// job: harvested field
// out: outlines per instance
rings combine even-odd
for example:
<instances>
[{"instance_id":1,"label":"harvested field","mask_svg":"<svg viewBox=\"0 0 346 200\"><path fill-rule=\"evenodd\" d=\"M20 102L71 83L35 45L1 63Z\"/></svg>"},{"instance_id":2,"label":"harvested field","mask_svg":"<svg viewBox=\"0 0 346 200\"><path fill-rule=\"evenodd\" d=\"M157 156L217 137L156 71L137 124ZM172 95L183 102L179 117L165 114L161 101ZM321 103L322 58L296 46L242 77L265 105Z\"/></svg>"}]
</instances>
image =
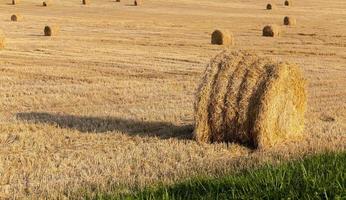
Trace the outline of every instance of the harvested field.
<instances>
[{"instance_id":1,"label":"harvested field","mask_svg":"<svg viewBox=\"0 0 346 200\"><path fill-rule=\"evenodd\" d=\"M53 198L80 195L97 190L106 191L114 188L120 192L127 192L132 188L160 182L171 183L196 175L218 176L228 172L236 172L243 168L255 167L267 162L275 163L327 150L344 151L346 144L346 26L346 1L339 0L294 1L294 6L285 8L281 0L270 13L264 9L267 1L247 0L224 1L160 0L147 0L138 7L133 6L133 1L116 2L107 0L92 1L89 6L83 6L80 1L54 1L54 5L43 9L41 1L28 0L13 7L9 1L0 1L0 26L6 38L6 47L0 51L0 198L22 199ZM207 63L224 48L243 49L255 52L261 56L300 65L307 80L307 93L308 101L304 140L284 143L262 151L255 151L239 144L199 144L192 139L195 93ZM282 33L280 37L262 37L262 30L265 24L282 24L283 16L294 16L299 23L294 27L281 27ZM211 32L217 28L228 30L234 34L236 45L231 47L210 44ZM59 24L61 29L58 37L44 37L42 31L46 24ZM26 18L20 23L12 23L9 18L13 13L20 13Z\"/></svg>"}]
</instances>

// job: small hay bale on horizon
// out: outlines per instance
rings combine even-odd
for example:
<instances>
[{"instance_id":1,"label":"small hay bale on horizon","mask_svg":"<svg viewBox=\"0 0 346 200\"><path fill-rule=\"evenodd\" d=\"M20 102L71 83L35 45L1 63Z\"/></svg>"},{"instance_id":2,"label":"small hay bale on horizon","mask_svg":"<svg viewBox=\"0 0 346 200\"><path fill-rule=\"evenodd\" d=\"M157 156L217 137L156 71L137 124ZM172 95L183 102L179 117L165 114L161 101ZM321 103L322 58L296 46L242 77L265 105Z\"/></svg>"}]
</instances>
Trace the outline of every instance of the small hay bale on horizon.
<instances>
[{"instance_id":1,"label":"small hay bale on horizon","mask_svg":"<svg viewBox=\"0 0 346 200\"><path fill-rule=\"evenodd\" d=\"M295 26L297 22L296 23L296 18L287 16L285 17L284 18L284 23L283 24L287 26Z\"/></svg>"},{"instance_id":2,"label":"small hay bale on horizon","mask_svg":"<svg viewBox=\"0 0 346 200\"><path fill-rule=\"evenodd\" d=\"M11 21L18 22L16 21L20 21L24 18L19 14L15 14L11 15Z\"/></svg>"},{"instance_id":3,"label":"small hay bale on horizon","mask_svg":"<svg viewBox=\"0 0 346 200\"><path fill-rule=\"evenodd\" d=\"M276 37L281 35L281 31L280 27L274 24L270 25L266 25L263 29L262 34L262 36L269 37Z\"/></svg>"},{"instance_id":4,"label":"small hay bale on horizon","mask_svg":"<svg viewBox=\"0 0 346 200\"><path fill-rule=\"evenodd\" d=\"M51 1L49 0L45 0L44 2L43 0L42 6L46 7L51 5Z\"/></svg>"},{"instance_id":5,"label":"small hay bale on horizon","mask_svg":"<svg viewBox=\"0 0 346 200\"><path fill-rule=\"evenodd\" d=\"M16 4L20 3L20 0L12 0L12 5L16 5Z\"/></svg>"},{"instance_id":6,"label":"small hay bale on horizon","mask_svg":"<svg viewBox=\"0 0 346 200\"><path fill-rule=\"evenodd\" d=\"M291 6L292 4L293 3L289 0L285 0L284 5L285 6Z\"/></svg>"},{"instance_id":7,"label":"small hay bale on horizon","mask_svg":"<svg viewBox=\"0 0 346 200\"><path fill-rule=\"evenodd\" d=\"M235 51L233 52L223 51L211 60L205 71L204 75L197 91L195 106L195 122L194 137L198 142L205 143L225 142L242 144L254 148L267 148L290 139L294 139L301 138L304 127L306 104L305 79L303 77L299 67L288 63L280 63L243 51Z\"/></svg>"},{"instance_id":8,"label":"small hay bale on horizon","mask_svg":"<svg viewBox=\"0 0 346 200\"><path fill-rule=\"evenodd\" d=\"M234 38L232 33L227 30L216 30L212 33L211 38L211 44L218 45L234 45Z\"/></svg>"},{"instance_id":9,"label":"small hay bale on horizon","mask_svg":"<svg viewBox=\"0 0 346 200\"><path fill-rule=\"evenodd\" d=\"M266 7L267 10L272 10L273 8L272 4L268 3Z\"/></svg>"},{"instance_id":10,"label":"small hay bale on horizon","mask_svg":"<svg viewBox=\"0 0 346 200\"><path fill-rule=\"evenodd\" d=\"M54 36L58 35L59 31L59 26L48 26L48 25L44 27L44 35L47 36Z\"/></svg>"}]
</instances>

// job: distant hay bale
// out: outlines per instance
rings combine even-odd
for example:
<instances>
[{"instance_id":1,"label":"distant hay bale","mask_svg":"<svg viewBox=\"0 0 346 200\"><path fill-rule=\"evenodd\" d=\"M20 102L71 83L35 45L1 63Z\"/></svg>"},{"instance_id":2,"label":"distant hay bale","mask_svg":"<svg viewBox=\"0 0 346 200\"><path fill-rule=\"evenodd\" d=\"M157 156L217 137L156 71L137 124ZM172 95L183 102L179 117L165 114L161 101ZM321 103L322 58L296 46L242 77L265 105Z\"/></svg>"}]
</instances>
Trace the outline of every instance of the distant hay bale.
<instances>
[{"instance_id":1,"label":"distant hay bale","mask_svg":"<svg viewBox=\"0 0 346 200\"><path fill-rule=\"evenodd\" d=\"M286 16L284 19L284 25L287 25L292 26L296 25L296 19L294 17L290 17Z\"/></svg>"},{"instance_id":2,"label":"distant hay bale","mask_svg":"<svg viewBox=\"0 0 346 200\"><path fill-rule=\"evenodd\" d=\"M13 14L11 17L11 21L16 21L14 22L20 21L24 18L19 14Z\"/></svg>"},{"instance_id":3,"label":"distant hay bale","mask_svg":"<svg viewBox=\"0 0 346 200\"><path fill-rule=\"evenodd\" d=\"M6 40L5 41L5 36L2 30L0 30L0 49L4 49L5 48L5 44Z\"/></svg>"},{"instance_id":4,"label":"distant hay bale","mask_svg":"<svg viewBox=\"0 0 346 200\"><path fill-rule=\"evenodd\" d=\"M59 27L57 26L45 26L44 29L44 35L47 36L53 36L57 35L59 31Z\"/></svg>"},{"instance_id":5,"label":"distant hay bale","mask_svg":"<svg viewBox=\"0 0 346 200\"><path fill-rule=\"evenodd\" d=\"M120 2L120 0L116 0L116 2Z\"/></svg>"},{"instance_id":6,"label":"distant hay bale","mask_svg":"<svg viewBox=\"0 0 346 200\"><path fill-rule=\"evenodd\" d=\"M45 8L46 7L50 5L51 5L51 1L47 0L46 0L45 1L44 0L42 4Z\"/></svg>"},{"instance_id":7,"label":"distant hay bale","mask_svg":"<svg viewBox=\"0 0 346 200\"><path fill-rule=\"evenodd\" d=\"M211 38L211 44L222 45L233 45L234 43L234 38L232 33L231 33L227 30L222 30L224 31L218 30L216 30L212 33Z\"/></svg>"},{"instance_id":8,"label":"distant hay bale","mask_svg":"<svg viewBox=\"0 0 346 200\"><path fill-rule=\"evenodd\" d=\"M19 0L12 0L12 5L15 5L19 3L21 1Z\"/></svg>"},{"instance_id":9,"label":"distant hay bale","mask_svg":"<svg viewBox=\"0 0 346 200\"><path fill-rule=\"evenodd\" d=\"M87 0L82 0L82 4L85 5L87 4Z\"/></svg>"},{"instance_id":10,"label":"distant hay bale","mask_svg":"<svg viewBox=\"0 0 346 200\"><path fill-rule=\"evenodd\" d=\"M140 1L138 0L134 0L134 6L139 6L140 5Z\"/></svg>"},{"instance_id":11,"label":"distant hay bale","mask_svg":"<svg viewBox=\"0 0 346 200\"><path fill-rule=\"evenodd\" d=\"M289 0L285 0L284 5L287 6L291 6L292 4L293 3Z\"/></svg>"},{"instance_id":12,"label":"distant hay bale","mask_svg":"<svg viewBox=\"0 0 346 200\"><path fill-rule=\"evenodd\" d=\"M268 3L270 4L267 4L266 9L268 10L272 10L273 8L272 4Z\"/></svg>"},{"instance_id":13,"label":"distant hay bale","mask_svg":"<svg viewBox=\"0 0 346 200\"><path fill-rule=\"evenodd\" d=\"M298 66L286 63L279 63L253 55L243 51L233 52L224 51L211 60L205 71L203 78L197 92L195 107L195 125L194 136L197 141L205 143L222 142L234 142L257 148L262 148L272 146L285 140L300 137L304 127L304 117L306 106L305 81Z\"/></svg>"},{"instance_id":14,"label":"distant hay bale","mask_svg":"<svg viewBox=\"0 0 346 200\"><path fill-rule=\"evenodd\" d=\"M276 25L268 25L264 27L263 30L263 36L268 37L275 37L280 36L281 32L280 27Z\"/></svg>"}]
</instances>

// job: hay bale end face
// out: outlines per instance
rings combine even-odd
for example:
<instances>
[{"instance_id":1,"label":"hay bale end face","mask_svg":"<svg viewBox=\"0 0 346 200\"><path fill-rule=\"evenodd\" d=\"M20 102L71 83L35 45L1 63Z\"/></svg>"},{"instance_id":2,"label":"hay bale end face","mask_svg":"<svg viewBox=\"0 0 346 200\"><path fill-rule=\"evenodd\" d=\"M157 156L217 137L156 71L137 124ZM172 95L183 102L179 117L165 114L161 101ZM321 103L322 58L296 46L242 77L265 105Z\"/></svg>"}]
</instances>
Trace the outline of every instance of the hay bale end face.
<instances>
[{"instance_id":1,"label":"hay bale end face","mask_svg":"<svg viewBox=\"0 0 346 200\"><path fill-rule=\"evenodd\" d=\"M243 51L233 52L224 51L211 60L205 71L204 76L198 89L195 104L195 125L194 136L197 141L205 143L222 142L234 142L257 148L263 148L271 146L289 139L300 138L304 127L304 118L306 106L305 81L298 66L285 63L279 63L253 55Z\"/></svg>"},{"instance_id":2,"label":"hay bale end face","mask_svg":"<svg viewBox=\"0 0 346 200\"><path fill-rule=\"evenodd\" d=\"M232 33L231 33L227 30L222 31L220 30L216 30L212 33L211 38L211 44L220 45L233 45L234 43L234 38Z\"/></svg>"},{"instance_id":3,"label":"hay bale end face","mask_svg":"<svg viewBox=\"0 0 346 200\"><path fill-rule=\"evenodd\" d=\"M280 36L281 32L280 27L276 25L268 25L263 28L263 33L262 35L266 37L275 37Z\"/></svg>"},{"instance_id":4,"label":"hay bale end face","mask_svg":"<svg viewBox=\"0 0 346 200\"><path fill-rule=\"evenodd\" d=\"M20 21L24 18L19 14L15 14L11 15L11 21L18 22L16 21Z\"/></svg>"},{"instance_id":5,"label":"hay bale end face","mask_svg":"<svg viewBox=\"0 0 346 200\"><path fill-rule=\"evenodd\" d=\"M44 35L47 36L55 36L57 35L59 31L59 27L57 26L45 26L44 29Z\"/></svg>"},{"instance_id":6,"label":"hay bale end face","mask_svg":"<svg viewBox=\"0 0 346 200\"><path fill-rule=\"evenodd\" d=\"M4 35L2 30L0 30L0 49L4 49L5 48L5 44L6 40L5 39L5 35Z\"/></svg>"},{"instance_id":7,"label":"hay bale end face","mask_svg":"<svg viewBox=\"0 0 346 200\"><path fill-rule=\"evenodd\" d=\"M295 26L296 24L297 23L295 18L294 17L290 17L286 16L284 19L284 25L291 26Z\"/></svg>"},{"instance_id":8,"label":"hay bale end face","mask_svg":"<svg viewBox=\"0 0 346 200\"><path fill-rule=\"evenodd\" d=\"M292 4L293 3L289 0L285 0L284 5L287 6L291 6Z\"/></svg>"},{"instance_id":9,"label":"hay bale end face","mask_svg":"<svg viewBox=\"0 0 346 200\"><path fill-rule=\"evenodd\" d=\"M272 10L273 8L272 4L267 4L266 9L268 10Z\"/></svg>"}]
</instances>

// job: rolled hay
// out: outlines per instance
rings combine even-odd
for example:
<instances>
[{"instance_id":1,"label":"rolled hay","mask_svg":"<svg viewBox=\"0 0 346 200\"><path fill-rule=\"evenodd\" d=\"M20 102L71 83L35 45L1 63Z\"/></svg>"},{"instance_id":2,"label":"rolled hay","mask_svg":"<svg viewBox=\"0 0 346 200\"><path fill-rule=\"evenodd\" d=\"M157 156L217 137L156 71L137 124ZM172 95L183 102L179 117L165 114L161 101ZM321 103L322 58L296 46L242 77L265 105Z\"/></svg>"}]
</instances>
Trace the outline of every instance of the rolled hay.
<instances>
[{"instance_id":1,"label":"rolled hay","mask_svg":"<svg viewBox=\"0 0 346 200\"><path fill-rule=\"evenodd\" d=\"M12 5L15 5L19 3L21 1L19 0L12 0Z\"/></svg>"},{"instance_id":2,"label":"rolled hay","mask_svg":"<svg viewBox=\"0 0 346 200\"><path fill-rule=\"evenodd\" d=\"M87 4L87 0L82 0L82 4L85 5Z\"/></svg>"},{"instance_id":3,"label":"rolled hay","mask_svg":"<svg viewBox=\"0 0 346 200\"><path fill-rule=\"evenodd\" d=\"M287 6L291 6L292 4L293 3L289 0L285 0L284 5Z\"/></svg>"},{"instance_id":4,"label":"rolled hay","mask_svg":"<svg viewBox=\"0 0 346 200\"><path fill-rule=\"evenodd\" d=\"M18 22L16 21L20 21L24 18L19 14L15 14L11 15L11 21Z\"/></svg>"},{"instance_id":5,"label":"rolled hay","mask_svg":"<svg viewBox=\"0 0 346 200\"><path fill-rule=\"evenodd\" d=\"M284 16L284 25L293 26L297 25L296 24L296 19L294 17L290 17L286 16L285 18Z\"/></svg>"},{"instance_id":6,"label":"rolled hay","mask_svg":"<svg viewBox=\"0 0 346 200\"><path fill-rule=\"evenodd\" d=\"M220 45L233 45L234 43L234 38L232 33L227 30L222 30L224 31L218 30L216 30L212 33L211 38L211 44Z\"/></svg>"},{"instance_id":7,"label":"rolled hay","mask_svg":"<svg viewBox=\"0 0 346 200\"><path fill-rule=\"evenodd\" d=\"M272 10L273 8L272 4L268 3L270 4L267 4L266 9L268 10Z\"/></svg>"},{"instance_id":8,"label":"rolled hay","mask_svg":"<svg viewBox=\"0 0 346 200\"><path fill-rule=\"evenodd\" d=\"M266 37L275 37L280 36L281 32L280 27L276 25L266 25L263 29L263 33L262 35Z\"/></svg>"},{"instance_id":9,"label":"rolled hay","mask_svg":"<svg viewBox=\"0 0 346 200\"><path fill-rule=\"evenodd\" d=\"M53 36L57 35L59 31L59 27L57 26L45 26L44 29L44 35L47 36Z\"/></svg>"},{"instance_id":10,"label":"rolled hay","mask_svg":"<svg viewBox=\"0 0 346 200\"><path fill-rule=\"evenodd\" d=\"M207 67L197 92L195 106L195 123L194 136L197 141L205 143L222 142L233 142L242 144L256 148L263 148L271 146L286 140L300 137L304 128L304 117L306 106L305 81L298 66L286 63L280 63L272 61L244 51L232 52L224 51L213 58Z\"/></svg>"},{"instance_id":11,"label":"rolled hay","mask_svg":"<svg viewBox=\"0 0 346 200\"><path fill-rule=\"evenodd\" d=\"M0 30L0 49L4 49L5 47L5 43L6 41L5 36L2 30Z\"/></svg>"},{"instance_id":12,"label":"rolled hay","mask_svg":"<svg viewBox=\"0 0 346 200\"><path fill-rule=\"evenodd\" d=\"M134 0L134 6L139 6L140 4L139 0Z\"/></svg>"},{"instance_id":13,"label":"rolled hay","mask_svg":"<svg viewBox=\"0 0 346 200\"><path fill-rule=\"evenodd\" d=\"M116 2L120 2L120 0L116 0Z\"/></svg>"},{"instance_id":14,"label":"rolled hay","mask_svg":"<svg viewBox=\"0 0 346 200\"><path fill-rule=\"evenodd\" d=\"M44 0L42 4L45 8L46 7L50 5L51 5L51 1L47 0L46 0L45 1Z\"/></svg>"}]
</instances>

